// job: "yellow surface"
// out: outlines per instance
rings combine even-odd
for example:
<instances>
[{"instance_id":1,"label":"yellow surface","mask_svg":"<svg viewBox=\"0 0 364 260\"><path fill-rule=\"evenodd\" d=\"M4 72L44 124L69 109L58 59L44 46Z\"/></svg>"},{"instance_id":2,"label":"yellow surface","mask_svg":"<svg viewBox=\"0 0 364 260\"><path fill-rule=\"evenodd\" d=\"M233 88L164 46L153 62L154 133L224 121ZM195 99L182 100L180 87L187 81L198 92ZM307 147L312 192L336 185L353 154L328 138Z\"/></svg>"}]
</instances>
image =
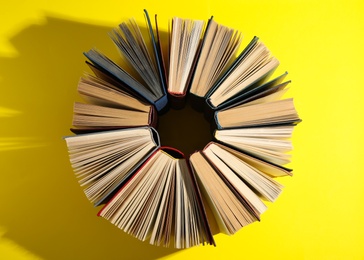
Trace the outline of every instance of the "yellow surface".
<instances>
[{"instance_id":1,"label":"yellow surface","mask_svg":"<svg viewBox=\"0 0 364 260\"><path fill-rule=\"evenodd\" d=\"M364 91L362 75L364 16L363 1L248 1L242 0L228 1L110 1L51 1L37 0L33 1L8 1L1 5L0 24L0 167L0 259L241 259L364 259L364 208L363 131ZM245 45L255 33L261 38L281 62L280 71L288 70L292 83L289 95L294 97L297 108L304 121L295 130L293 159L294 177L279 179L286 187L282 195L263 216L261 222L250 225L233 236L216 235L217 248L208 246L179 251L153 247L130 237L94 214L98 211L89 204L75 180L71 170L62 136L69 134L73 101L77 98L76 84L85 67L82 52L96 46L103 50L109 47L107 33L111 27L132 16L143 22L143 8L147 8L151 14L158 13L163 25L173 15L207 20L212 14L218 22L240 29L245 35Z\"/></svg>"}]
</instances>

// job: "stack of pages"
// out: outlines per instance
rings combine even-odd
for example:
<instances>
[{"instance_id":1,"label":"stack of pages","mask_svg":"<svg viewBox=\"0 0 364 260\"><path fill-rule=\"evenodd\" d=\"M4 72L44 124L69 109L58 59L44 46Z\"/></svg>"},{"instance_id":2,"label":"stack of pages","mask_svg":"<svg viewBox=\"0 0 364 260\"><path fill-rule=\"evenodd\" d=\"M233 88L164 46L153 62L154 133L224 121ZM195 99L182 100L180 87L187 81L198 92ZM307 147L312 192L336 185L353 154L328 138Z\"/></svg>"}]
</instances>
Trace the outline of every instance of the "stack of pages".
<instances>
[{"instance_id":1,"label":"stack of pages","mask_svg":"<svg viewBox=\"0 0 364 260\"><path fill-rule=\"evenodd\" d=\"M85 102L75 102L72 132L76 134L65 138L74 172L88 199L96 206L103 205L98 214L129 234L143 241L147 240L154 245L179 248L186 248L202 244L216 245L212 234L219 232L234 234L243 227L258 220L267 207L265 201L274 201L282 191L283 186L276 181L276 177L292 176L292 170L283 166L290 162L291 138L294 126L301 121L295 108L292 98L283 98L290 81L285 80L288 72L272 77L279 63L262 42L255 36L245 47L241 49L242 36L240 32L217 23L212 17L207 21L173 18L167 37L162 38L155 15L154 27L148 14L144 10L148 28L142 28L132 19L121 24L110 33L110 37L117 47L123 62L113 60L95 48L84 53L92 73L85 73L79 81L78 90ZM200 151L187 155L172 147L162 146L157 129L159 115L171 109L182 109L187 101L198 111L204 113L214 127L213 139ZM218 226L218 231L212 230L212 226Z\"/></svg>"}]
</instances>

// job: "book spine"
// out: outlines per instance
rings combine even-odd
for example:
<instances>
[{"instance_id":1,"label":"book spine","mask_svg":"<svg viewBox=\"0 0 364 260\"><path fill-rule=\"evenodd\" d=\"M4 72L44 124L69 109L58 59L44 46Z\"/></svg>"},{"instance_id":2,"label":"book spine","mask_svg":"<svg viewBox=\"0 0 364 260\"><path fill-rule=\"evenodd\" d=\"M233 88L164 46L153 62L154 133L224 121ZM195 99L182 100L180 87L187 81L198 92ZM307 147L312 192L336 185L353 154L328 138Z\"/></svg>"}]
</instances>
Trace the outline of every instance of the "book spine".
<instances>
[{"instance_id":1,"label":"book spine","mask_svg":"<svg viewBox=\"0 0 364 260\"><path fill-rule=\"evenodd\" d=\"M168 146L161 146L159 149L163 151L175 159L184 159L185 157L185 155L179 150L175 148Z\"/></svg>"},{"instance_id":2,"label":"book spine","mask_svg":"<svg viewBox=\"0 0 364 260\"><path fill-rule=\"evenodd\" d=\"M163 95L161 98L154 102L154 105L158 113L163 113L164 111L168 109L168 99L167 95Z\"/></svg>"},{"instance_id":3,"label":"book spine","mask_svg":"<svg viewBox=\"0 0 364 260\"><path fill-rule=\"evenodd\" d=\"M150 106L149 117L149 122L148 120L149 126L150 126L154 128L156 128L158 123L158 115L154 106Z\"/></svg>"},{"instance_id":4,"label":"book spine","mask_svg":"<svg viewBox=\"0 0 364 260\"><path fill-rule=\"evenodd\" d=\"M151 126L150 130L152 134L152 137L154 142L158 149L160 146L160 138L158 133L156 129L152 127Z\"/></svg>"},{"instance_id":5,"label":"book spine","mask_svg":"<svg viewBox=\"0 0 364 260\"><path fill-rule=\"evenodd\" d=\"M218 107L215 107L211 102L209 97L208 96L205 100L205 112L207 112L211 113L211 111L214 111L218 109Z\"/></svg>"}]
</instances>

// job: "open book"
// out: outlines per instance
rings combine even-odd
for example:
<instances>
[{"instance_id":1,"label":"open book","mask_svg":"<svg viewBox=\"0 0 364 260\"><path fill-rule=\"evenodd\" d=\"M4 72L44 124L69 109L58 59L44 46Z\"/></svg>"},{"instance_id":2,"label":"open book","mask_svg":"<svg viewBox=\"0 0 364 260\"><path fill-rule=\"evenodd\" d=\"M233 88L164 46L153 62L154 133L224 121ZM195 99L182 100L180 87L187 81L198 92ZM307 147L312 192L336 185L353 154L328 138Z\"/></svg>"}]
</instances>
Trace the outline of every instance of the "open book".
<instances>
[{"instance_id":1,"label":"open book","mask_svg":"<svg viewBox=\"0 0 364 260\"><path fill-rule=\"evenodd\" d=\"M148 23L150 36L153 47L153 54L149 51L140 29L135 21L131 20L127 23L121 23L117 29L116 27L110 35L122 55L130 64L136 73L141 77L142 81L139 81L128 72L97 49L92 49L84 53L89 60L92 66L120 84L124 88L133 93L147 100L150 104L154 105L157 111L161 111L166 108L168 102L166 92L165 82L162 76L162 67L156 41L147 11L145 11L146 18Z\"/></svg>"},{"instance_id":2,"label":"open book","mask_svg":"<svg viewBox=\"0 0 364 260\"><path fill-rule=\"evenodd\" d=\"M234 99L232 104L222 109L220 109L214 112L215 121L217 129L270 126L283 125L295 125L301 121L295 108L292 98L280 99L286 92L289 81L281 83L287 74L287 72L266 83L254 88L250 89Z\"/></svg>"},{"instance_id":3,"label":"open book","mask_svg":"<svg viewBox=\"0 0 364 260\"><path fill-rule=\"evenodd\" d=\"M168 85L168 93L169 93L172 106L179 108L184 103L180 100L184 100L188 89L194 68L195 62L200 48L199 48L204 27L204 21L187 19L182 19L178 17L174 17L172 21L172 25L170 49Z\"/></svg>"},{"instance_id":4,"label":"open book","mask_svg":"<svg viewBox=\"0 0 364 260\"><path fill-rule=\"evenodd\" d=\"M295 124L300 121L300 119L294 106L292 98L268 102L251 102L234 107L229 108L224 110L217 111L215 114L215 118L218 129L229 128L260 126L285 125L290 124Z\"/></svg>"},{"instance_id":5,"label":"open book","mask_svg":"<svg viewBox=\"0 0 364 260\"><path fill-rule=\"evenodd\" d=\"M260 215L265 211L267 207L262 201L261 197L268 201L274 201L281 192L282 185L273 179L271 175L280 176L288 174L285 170L276 167L220 144L211 142L204 149L191 155L190 162L192 168L196 175L206 201L211 209L221 231L227 234L235 234L240 228L260 219Z\"/></svg>"},{"instance_id":6,"label":"open book","mask_svg":"<svg viewBox=\"0 0 364 260\"><path fill-rule=\"evenodd\" d=\"M213 86L230 63L240 46L242 39L242 35L238 31L217 23L211 18L208 23L203 39L201 51L200 51L190 88L190 92L192 96L201 99L206 96L208 92Z\"/></svg>"},{"instance_id":7,"label":"open book","mask_svg":"<svg viewBox=\"0 0 364 260\"><path fill-rule=\"evenodd\" d=\"M73 125L72 131L76 133L131 127L144 126L150 126L155 127L157 123L157 115L153 106L143 102L112 84L105 81L101 78L90 75L86 75L80 79L78 86L78 91L87 103L75 102L74 106Z\"/></svg>"},{"instance_id":8,"label":"open book","mask_svg":"<svg viewBox=\"0 0 364 260\"><path fill-rule=\"evenodd\" d=\"M226 71L212 87L206 95L208 105L214 110L223 108L228 105L230 100L247 91L258 86L268 78L278 66L279 62L275 57L271 56L270 52L266 46L261 42L259 41L258 37L254 37L253 39L234 61L230 67Z\"/></svg>"},{"instance_id":9,"label":"open book","mask_svg":"<svg viewBox=\"0 0 364 260\"><path fill-rule=\"evenodd\" d=\"M155 150L159 147L159 138L157 133L153 128L147 127L134 128L76 135L77 136L70 136L65 138L70 156L70 161L76 176L79 180L80 185L84 187L84 191L88 199L95 204L95 206L105 203L116 190L123 185L133 173L148 157Z\"/></svg>"},{"instance_id":10,"label":"open book","mask_svg":"<svg viewBox=\"0 0 364 260\"><path fill-rule=\"evenodd\" d=\"M133 176L102 209L98 214L121 229L143 241L147 240L154 245L159 245L168 246L172 245L176 248L187 248L204 243L215 244L210 229L197 185L195 179L190 171L183 154L175 149L167 147L161 147L145 162Z\"/></svg>"},{"instance_id":11,"label":"open book","mask_svg":"<svg viewBox=\"0 0 364 260\"><path fill-rule=\"evenodd\" d=\"M229 129L215 130L214 136L217 140L230 146L236 149L267 161L273 164L282 165L289 163L291 156L289 153L293 148L290 140L289 139L292 135L294 125L282 125L284 126L265 127L243 128Z\"/></svg>"}]
</instances>

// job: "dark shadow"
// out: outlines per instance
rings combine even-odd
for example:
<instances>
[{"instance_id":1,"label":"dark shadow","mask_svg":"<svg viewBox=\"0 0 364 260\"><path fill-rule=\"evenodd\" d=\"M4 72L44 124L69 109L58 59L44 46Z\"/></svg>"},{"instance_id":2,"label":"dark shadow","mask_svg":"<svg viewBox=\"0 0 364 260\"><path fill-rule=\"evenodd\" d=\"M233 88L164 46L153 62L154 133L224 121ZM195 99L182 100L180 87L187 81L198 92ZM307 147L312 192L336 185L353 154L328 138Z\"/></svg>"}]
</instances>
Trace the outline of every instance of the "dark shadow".
<instances>
[{"instance_id":1,"label":"dark shadow","mask_svg":"<svg viewBox=\"0 0 364 260\"><path fill-rule=\"evenodd\" d=\"M0 117L1 122L0 135L1 141L7 142L8 146L0 150L1 177L0 188L1 207L0 224L6 231L4 236L34 254L45 259L156 259L176 252L176 250L152 246L129 236L105 220L96 216L100 208L94 208L86 199L73 174L68 158L66 146L61 136L70 135L72 116L73 102L79 99L76 89L78 80L86 68L83 52L95 46L102 51L116 50L107 34L112 28L97 26L48 17L43 25L31 25L10 40L18 52L18 56L13 58L0 58L0 79L1 85L0 106L15 111L12 115Z\"/></svg>"},{"instance_id":2,"label":"dark shadow","mask_svg":"<svg viewBox=\"0 0 364 260\"><path fill-rule=\"evenodd\" d=\"M159 121L158 130L161 141L161 145L166 146L171 146L178 149L187 156L198 150L202 150L212 139L211 127L210 123L205 118L204 114L193 109L188 101L184 107L184 108L176 110L171 108L167 113L159 116Z\"/></svg>"}]
</instances>

